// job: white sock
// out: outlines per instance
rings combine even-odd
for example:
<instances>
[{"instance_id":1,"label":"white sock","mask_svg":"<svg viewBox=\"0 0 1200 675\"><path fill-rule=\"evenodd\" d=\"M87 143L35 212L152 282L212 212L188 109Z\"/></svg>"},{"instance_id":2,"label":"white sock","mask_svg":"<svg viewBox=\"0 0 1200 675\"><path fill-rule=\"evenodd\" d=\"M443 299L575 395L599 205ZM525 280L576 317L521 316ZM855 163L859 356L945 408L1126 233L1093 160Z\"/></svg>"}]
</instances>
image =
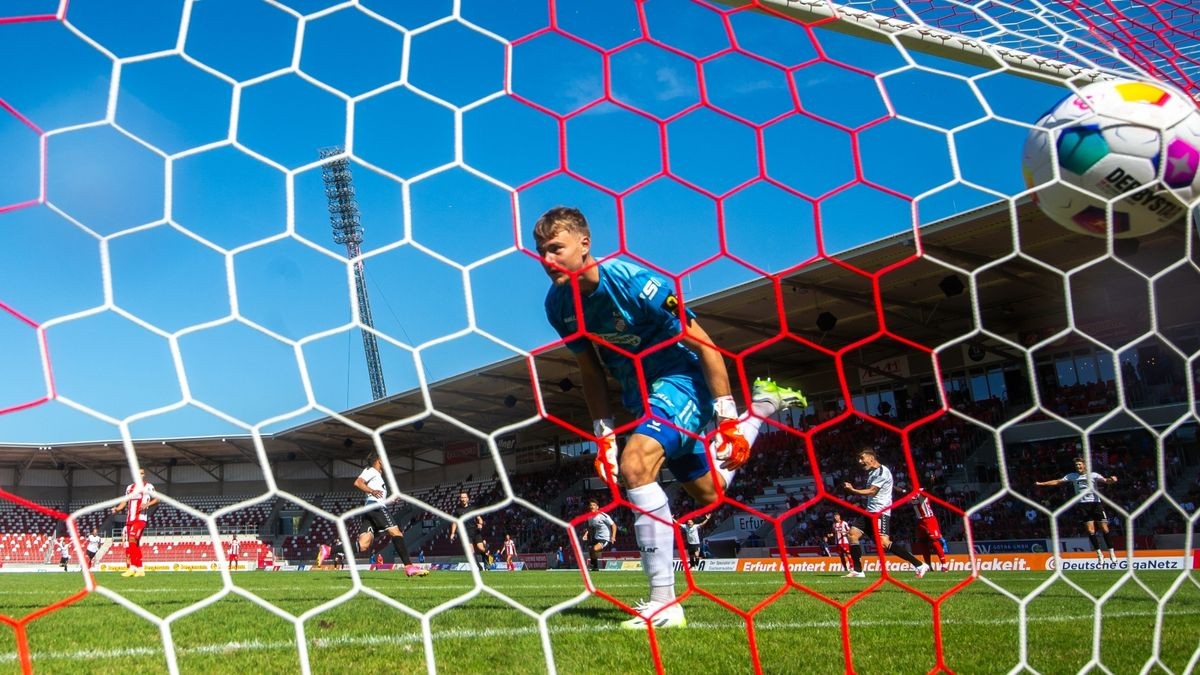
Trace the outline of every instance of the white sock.
<instances>
[{"instance_id":1,"label":"white sock","mask_svg":"<svg viewBox=\"0 0 1200 675\"><path fill-rule=\"evenodd\" d=\"M674 585L669 586L652 586L650 590L650 601L664 604L668 604L674 600L676 596Z\"/></svg>"},{"instance_id":2,"label":"white sock","mask_svg":"<svg viewBox=\"0 0 1200 675\"><path fill-rule=\"evenodd\" d=\"M627 490L627 498L639 511L635 521L635 535L640 550L643 569L648 577L652 592L657 588L670 587L673 598L675 575L673 561L674 539L674 528L670 523L672 518L667 497L661 486L657 482ZM651 515L663 520L656 520Z\"/></svg>"},{"instance_id":3,"label":"white sock","mask_svg":"<svg viewBox=\"0 0 1200 675\"><path fill-rule=\"evenodd\" d=\"M716 472L721 478L723 482L722 492L730 490L737 471L721 468L721 460L717 459L716 454L716 443L710 443L707 448L710 461Z\"/></svg>"},{"instance_id":4,"label":"white sock","mask_svg":"<svg viewBox=\"0 0 1200 675\"><path fill-rule=\"evenodd\" d=\"M753 446L762 425L765 419L773 416L778 410L772 401L752 401L751 410L754 414L747 412L739 419L739 429L749 445Z\"/></svg>"},{"instance_id":5,"label":"white sock","mask_svg":"<svg viewBox=\"0 0 1200 675\"><path fill-rule=\"evenodd\" d=\"M772 416L777 412L776 406L771 401L754 401L751 405L752 413L748 412L742 415L738 424L739 430L752 448L765 418ZM723 489L727 491L732 486L736 471L721 468L720 463L715 456L715 446L710 443L709 450L710 457L718 475L722 478L724 485Z\"/></svg>"}]
</instances>

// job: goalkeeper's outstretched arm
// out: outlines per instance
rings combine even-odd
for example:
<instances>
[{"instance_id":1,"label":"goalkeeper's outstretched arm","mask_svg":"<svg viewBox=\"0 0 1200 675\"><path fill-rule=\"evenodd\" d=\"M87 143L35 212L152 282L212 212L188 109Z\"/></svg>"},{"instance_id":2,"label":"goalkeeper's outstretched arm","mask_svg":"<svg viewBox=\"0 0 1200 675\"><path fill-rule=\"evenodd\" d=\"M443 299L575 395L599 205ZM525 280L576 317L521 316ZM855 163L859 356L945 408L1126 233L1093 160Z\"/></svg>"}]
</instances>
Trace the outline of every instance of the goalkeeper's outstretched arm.
<instances>
[{"instance_id":1,"label":"goalkeeper's outstretched arm","mask_svg":"<svg viewBox=\"0 0 1200 675\"><path fill-rule=\"evenodd\" d=\"M731 395L731 388L727 368L723 354L713 346L712 340L704 329L696 320L692 319L688 324L683 339L685 345L698 355L700 368L713 399L717 399Z\"/></svg>"},{"instance_id":2,"label":"goalkeeper's outstretched arm","mask_svg":"<svg viewBox=\"0 0 1200 675\"><path fill-rule=\"evenodd\" d=\"M579 368L585 400L590 415L593 420L609 419L613 417L609 403L609 389L607 377L593 346L589 345L588 348L576 353L575 357Z\"/></svg>"}]
</instances>

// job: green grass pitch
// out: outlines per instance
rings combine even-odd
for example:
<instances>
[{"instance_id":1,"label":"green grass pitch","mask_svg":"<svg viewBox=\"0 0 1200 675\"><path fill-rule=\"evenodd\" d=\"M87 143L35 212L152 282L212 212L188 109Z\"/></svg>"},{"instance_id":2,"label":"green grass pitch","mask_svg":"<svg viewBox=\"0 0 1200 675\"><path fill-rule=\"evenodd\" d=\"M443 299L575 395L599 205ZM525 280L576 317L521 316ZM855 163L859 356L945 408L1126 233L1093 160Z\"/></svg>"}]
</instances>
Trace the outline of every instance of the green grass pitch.
<instances>
[{"instance_id":1,"label":"green grass pitch","mask_svg":"<svg viewBox=\"0 0 1200 675\"><path fill-rule=\"evenodd\" d=\"M1134 576L1115 572L1077 572L1048 583L1049 573L1002 573L989 577L1002 591L978 579L941 605L946 667L961 673L1005 673L1019 664L1020 607L1009 595L1027 598L1025 622L1029 666L1041 673L1071 673L1089 669L1095 657L1112 673L1137 673L1157 655L1158 663L1147 672L1185 672L1194 667L1200 636L1200 588L1194 573L1140 572ZM462 599L463 603L430 618L435 668L442 673L545 672L546 650L535 618L506 601L510 599L539 614L577 597L583 589L578 572L484 573L485 591L465 572L435 572L424 578L407 578L396 572L362 572L363 586L423 613ZM298 673L299 654L294 624L236 592L227 592L217 573L151 573L137 580L100 572L96 582L156 617L167 619L181 673ZM303 627L313 673L428 673L420 620L364 592L354 593L349 572L245 572L232 575L234 585L296 617L344 596L345 601L306 618ZM743 610L752 610L777 593L782 595L754 613L754 639L764 673L845 673L838 608L786 584L780 574L699 573L695 585ZM168 668L158 624L98 592L26 624L35 673L162 672ZM849 608L853 668L860 673L924 673L936 667L931 604L887 582ZM643 631L622 631L615 625L628 616L602 598L589 597L547 618L550 647L559 673L653 673L649 636ZM688 628L658 633L658 648L667 673L753 673L744 618L696 592L685 600ZM17 619L82 589L79 573L0 574L0 613ZM834 601L846 604L875 579L844 579L837 575L802 575L796 581ZM638 572L607 572L595 576L601 589L631 604L646 593L645 577ZM960 580L932 573L920 582L905 573L896 578L933 594L944 593ZM14 631L1 632L0 673L20 672ZM680 592L686 589L684 575L678 575Z\"/></svg>"}]
</instances>

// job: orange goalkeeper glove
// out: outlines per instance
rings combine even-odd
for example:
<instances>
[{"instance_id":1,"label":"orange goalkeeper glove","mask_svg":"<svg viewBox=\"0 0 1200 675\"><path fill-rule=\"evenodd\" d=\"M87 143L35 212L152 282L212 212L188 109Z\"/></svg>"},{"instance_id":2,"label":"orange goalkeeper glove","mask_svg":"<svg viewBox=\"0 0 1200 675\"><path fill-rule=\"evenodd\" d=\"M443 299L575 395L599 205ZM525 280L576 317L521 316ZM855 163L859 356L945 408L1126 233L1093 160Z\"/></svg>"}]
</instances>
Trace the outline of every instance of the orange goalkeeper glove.
<instances>
[{"instance_id":1,"label":"orange goalkeeper glove","mask_svg":"<svg viewBox=\"0 0 1200 675\"><path fill-rule=\"evenodd\" d=\"M597 446L597 455L594 463L597 474L610 485L615 485L618 474L618 455L616 438L612 428L613 420L606 418L594 420L593 425Z\"/></svg>"},{"instance_id":2,"label":"orange goalkeeper glove","mask_svg":"<svg viewBox=\"0 0 1200 675\"><path fill-rule=\"evenodd\" d=\"M751 451L750 445L743 435L738 424L736 405L731 396L721 396L714 399L714 409L718 421L716 431L713 438L716 459L721 461L720 468L727 470L736 470L742 466L748 461Z\"/></svg>"}]
</instances>

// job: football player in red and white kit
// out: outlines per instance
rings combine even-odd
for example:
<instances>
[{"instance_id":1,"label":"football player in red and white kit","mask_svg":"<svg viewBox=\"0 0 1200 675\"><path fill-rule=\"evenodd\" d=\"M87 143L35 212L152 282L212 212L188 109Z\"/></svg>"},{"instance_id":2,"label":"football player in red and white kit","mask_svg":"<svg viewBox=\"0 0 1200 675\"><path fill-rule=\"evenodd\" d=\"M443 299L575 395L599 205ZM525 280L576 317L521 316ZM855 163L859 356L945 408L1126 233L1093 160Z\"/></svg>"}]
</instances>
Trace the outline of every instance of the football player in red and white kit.
<instances>
[{"instance_id":1,"label":"football player in red and white kit","mask_svg":"<svg viewBox=\"0 0 1200 675\"><path fill-rule=\"evenodd\" d=\"M922 489L918 489L916 495L911 502L917 521L914 545L914 553L921 554L926 565L930 565L930 548L935 552L939 560L939 570L947 571L944 539L937 519L929 500L924 494Z\"/></svg>"},{"instance_id":2,"label":"football player in red and white kit","mask_svg":"<svg viewBox=\"0 0 1200 675\"><path fill-rule=\"evenodd\" d=\"M240 569L240 548L241 544L236 534L234 535L228 546L227 554L228 568L231 570Z\"/></svg>"},{"instance_id":3,"label":"football player in red and white kit","mask_svg":"<svg viewBox=\"0 0 1200 675\"><path fill-rule=\"evenodd\" d=\"M144 577L142 551L140 545L142 534L146 526L150 509L158 504L159 500L156 495L153 485L145 481L145 469L139 469L139 480L128 485L125 492L126 496L122 502L112 509L112 513L118 513L122 510L128 508L125 528L127 564L129 568L120 576L127 577Z\"/></svg>"},{"instance_id":4,"label":"football player in red and white kit","mask_svg":"<svg viewBox=\"0 0 1200 675\"><path fill-rule=\"evenodd\" d=\"M507 570L510 571L515 571L515 565L513 560L516 555L515 542L511 537L511 535L506 534L502 550Z\"/></svg>"},{"instance_id":5,"label":"football player in red and white kit","mask_svg":"<svg viewBox=\"0 0 1200 675\"><path fill-rule=\"evenodd\" d=\"M834 548L839 556L844 571L849 571L848 556L850 552L850 531L851 527L849 523L842 519L840 512L834 512L834 520L830 536L834 544Z\"/></svg>"}]
</instances>

